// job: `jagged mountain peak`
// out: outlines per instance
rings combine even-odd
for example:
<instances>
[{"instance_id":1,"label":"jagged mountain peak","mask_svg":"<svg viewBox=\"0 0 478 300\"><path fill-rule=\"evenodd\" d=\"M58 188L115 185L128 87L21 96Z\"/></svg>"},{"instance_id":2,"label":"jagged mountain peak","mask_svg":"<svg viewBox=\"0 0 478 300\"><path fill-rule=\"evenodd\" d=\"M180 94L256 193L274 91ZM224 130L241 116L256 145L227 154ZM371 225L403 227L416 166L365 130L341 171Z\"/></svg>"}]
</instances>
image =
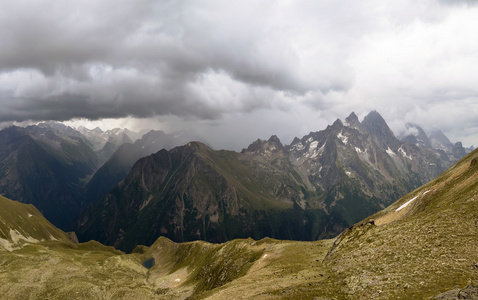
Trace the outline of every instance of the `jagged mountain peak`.
<instances>
[{"instance_id":1,"label":"jagged mountain peak","mask_svg":"<svg viewBox=\"0 0 478 300\"><path fill-rule=\"evenodd\" d=\"M343 127L344 126L342 120L338 119L331 125L331 128L335 129L339 129Z\"/></svg>"},{"instance_id":2,"label":"jagged mountain peak","mask_svg":"<svg viewBox=\"0 0 478 300\"><path fill-rule=\"evenodd\" d=\"M453 147L452 151L452 155L457 158L460 158L465 156L466 155L466 151L463 146L461 142L457 142Z\"/></svg>"},{"instance_id":3,"label":"jagged mountain peak","mask_svg":"<svg viewBox=\"0 0 478 300\"><path fill-rule=\"evenodd\" d=\"M0 131L6 133L12 132L10 133L22 133L26 134L26 132L24 128L18 126L12 125Z\"/></svg>"},{"instance_id":4,"label":"jagged mountain peak","mask_svg":"<svg viewBox=\"0 0 478 300\"><path fill-rule=\"evenodd\" d=\"M380 113L379 113L375 110L373 110L369 112L369 115L368 113L366 117L365 115L364 121L367 117L367 119L374 119L379 120L385 122L383 118Z\"/></svg>"},{"instance_id":5,"label":"jagged mountain peak","mask_svg":"<svg viewBox=\"0 0 478 300\"><path fill-rule=\"evenodd\" d=\"M294 137L293 141L291 142L291 146L292 145L296 144L300 142L300 139L298 137Z\"/></svg>"},{"instance_id":6,"label":"jagged mountain peak","mask_svg":"<svg viewBox=\"0 0 478 300\"><path fill-rule=\"evenodd\" d=\"M441 130L433 129L435 130L432 130L429 136L430 141L433 148L442 150L446 152L450 152L450 149L454 148L453 147L453 145L449 139L445 135Z\"/></svg>"},{"instance_id":7,"label":"jagged mountain peak","mask_svg":"<svg viewBox=\"0 0 478 300\"><path fill-rule=\"evenodd\" d=\"M388 126L383 118L376 110L372 111L366 116L362 122L362 125L369 129L377 128L380 129L387 127L388 129ZM372 131L374 130L369 130Z\"/></svg>"},{"instance_id":8,"label":"jagged mountain peak","mask_svg":"<svg viewBox=\"0 0 478 300\"><path fill-rule=\"evenodd\" d=\"M345 122L347 126L356 127L360 126L361 124L357 116L353 111L345 120Z\"/></svg>"},{"instance_id":9,"label":"jagged mountain peak","mask_svg":"<svg viewBox=\"0 0 478 300\"><path fill-rule=\"evenodd\" d=\"M359 121L357 115L356 116L355 112L351 112L349 116L346 119L346 121Z\"/></svg>"},{"instance_id":10,"label":"jagged mountain peak","mask_svg":"<svg viewBox=\"0 0 478 300\"><path fill-rule=\"evenodd\" d=\"M151 130L149 131L145 134L143 135L142 139L147 139L151 137L163 137L161 136L165 135L164 131L158 130Z\"/></svg>"},{"instance_id":11,"label":"jagged mountain peak","mask_svg":"<svg viewBox=\"0 0 478 300\"><path fill-rule=\"evenodd\" d=\"M444 142L451 143L447 136L440 130L438 129L433 129L430 133L429 137L430 139L433 138L443 140Z\"/></svg>"},{"instance_id":12,"label":"jagged mountain peak","mask_svg":"<svg viewBox=\"0 0 478 300\"><path fill-rule=\"evenodd\" d=\"M389 148L393 150L393 151L397 151L400 146L400 142L395 136L381 115L376 111L371 111L364 119L362 122L362 127L380 143L385 149Z\"/></svg>"},{"instance_id":13,"label":"jagged mountain peak","mask_svg":"<svg viewBox=\"0 0 478 300\"><path fill-rule=\"evenodd\" d=\"M280 140L276 135L273 135L269 138L268 143L272 143L281 148L283 147L283 146Z\"/></svg>"},{"instance_id":14,"label":"jagged mountain peak","mask_svg":"<svg viewBox=\"0 0 478 300\"><path fill-rule=\"evenodd\" d=\"M410 143L415 145L419 147L429 148L433 148L430 140L425 132L419 125L411 123L407 123L406 126L406 135L402 137L401 141Z\"/></svg>"},{"instance_id":15,"label":"jagged mountain peak","mask_svg":"<svg viewBox=\"0 0 478 300\"><path fill-rule=\"evenodd\" d=\"M260 149L262 143L264 143L264 140L258 139L257 140L251 143L248 147L243 149L241 152L241 153L250 152L254 152Z\"/></svg>"},{"instance_id":16,"label":"jagged mountain peak","mask_svg":"<svg viewBox=\"0 0 478 300\"><path fill-rule=\"evenodd\" d=\"M280 151L284 149L284 147L281 142L279 138L275 135L272 135L267 141L259 139L258 139L248 146L248 148L241 151L241 153L250 153L259 152L263 154L265 154L271 152Z\"/></svg>"},{"instance_id":17,"label":"jagged mountain peak","mask_svg":"<svg viewBox=\"0 0 478 300\"><path fill-rule=\"evenodd\" d=\"M114 142L121 141L121 143L131 143L133 142L129 136L124 132L120 132L114 135L110 135L108 138L108 142Z\"/></svg>"}]
</instances>

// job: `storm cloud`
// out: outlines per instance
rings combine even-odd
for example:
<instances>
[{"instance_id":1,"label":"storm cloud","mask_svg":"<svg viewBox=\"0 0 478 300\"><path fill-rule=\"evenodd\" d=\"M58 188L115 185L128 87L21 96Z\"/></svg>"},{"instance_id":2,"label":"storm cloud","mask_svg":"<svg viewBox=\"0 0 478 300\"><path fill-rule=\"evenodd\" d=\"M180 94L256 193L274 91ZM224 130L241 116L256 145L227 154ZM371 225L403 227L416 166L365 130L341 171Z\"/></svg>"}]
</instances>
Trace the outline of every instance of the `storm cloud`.
<instances>
[{"instance_id":1,"label":"storm cloud","mask_svg":"<svg viewBox=\"0 0 478 300\"><path fill-rule=\"evenodd\" d=\"M0 13L0 122L57 120L64 121L79 119L96 120L134 119L138 125L144 120L178 129L193 127L217 141L218 147L239 147L216 137L231 134L239 138L234 143L244 143L276 133L287 143L295 136L321 129L336 118L344 118L353 110L361 117L371 110L378 110L397 133L406 122L417 123L429 129L440 128L453 140L462 140L466 145L477 144L478 132L478 35L478 8L472 1L431 0L386 2L377 0L313 1L224 1L216 0L194 1L111 0L99 1L3 1Z\"/></svg>"}]
</instances>

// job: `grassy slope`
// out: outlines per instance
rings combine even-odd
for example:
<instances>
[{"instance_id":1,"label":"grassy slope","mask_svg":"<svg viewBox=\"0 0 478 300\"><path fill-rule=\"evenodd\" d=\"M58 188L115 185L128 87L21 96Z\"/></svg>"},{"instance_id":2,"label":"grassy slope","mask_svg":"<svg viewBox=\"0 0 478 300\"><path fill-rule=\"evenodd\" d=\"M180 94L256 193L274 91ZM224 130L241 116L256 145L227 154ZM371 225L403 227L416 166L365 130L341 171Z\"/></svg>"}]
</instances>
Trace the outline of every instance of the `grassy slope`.
<instances>
[{"instance_id":1,"label":"grassy slope","mask_svg":"<svg viewBox=\"0 0 478 300\"><path fill-rule=\"evenodd\" d=\"M245 299L252 298L301 298L315 295L321 284L329 276L328 271L321 267L321 262L333 241L307 242L295 242L266 239L261 241L245 240L236 240L222 244L213 244L202 242L176 243L161 237L151 248L146 247L132 254L125 254L95 242L90 242L77 245L66 242L47 242L29 245L11 252L0 252L0 282L7 283L0 286L0 294L9 299L184 299L189 297L193 299L204 299L212 297L216 299L229 299L232 295ZM156 264L149 270L142 266L143 260L155 257Z\"/></svg>"},{"instance_id":2,"label":"grassy slope","mask_svg":"<svg viewBox=\"0 0 478 300\"><path fill-rule=\"evenodd\" d=\"M4 197L0 196L0 251L3 249L12 249L20 246L30 239L30 241L53 240L68 241L67 235L62 231L53 226L50 222L46 220L40 212L31 204L25 204L10 200Z\"/></svg>"},{"instance_id":3,"label":"grassy slope","mask_svg":"<svg viewBox=\"0 0 478 300\"><path fill-rule=\"evenodd\" d=\"M325 262L334 274L334 279L337 283L336 293L347 298L367 299L374 298L427 298L457 287L462 288L478 284L478 239L478 152L474 151L435 180L417 189L382 211L366 219L345 232L338 238L333 250L329 254ZM398 208L414 198L407 206L397 211Z\"/></svg>"},{"instance_id":4,"label":"grassy slope","mask_svg":"<svg viewBox=\"0 0 478 300\"><path fill-rule=\"evenodd\" d=\"M151 290L147 288L144 281L146 269L141 266L138 256L129 256L123 255L118 251L95 242L91 242L78 245L66 242L46 242L38 244L27 245L21 249L10 252L0 252L0 264L2 271L0 275L0 282L9 284L0 284L0 295L5 299L117 299L124 298L147 299L151 298Z\"/></svg>"}]
</instances>

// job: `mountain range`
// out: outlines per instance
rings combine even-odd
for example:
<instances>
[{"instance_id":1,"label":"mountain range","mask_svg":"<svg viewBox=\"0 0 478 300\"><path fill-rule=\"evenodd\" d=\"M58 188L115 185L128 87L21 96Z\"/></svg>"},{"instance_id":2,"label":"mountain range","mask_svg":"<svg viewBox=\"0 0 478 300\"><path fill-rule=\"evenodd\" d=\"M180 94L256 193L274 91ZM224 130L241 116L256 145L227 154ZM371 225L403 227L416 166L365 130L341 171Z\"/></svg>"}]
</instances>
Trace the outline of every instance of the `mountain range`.
<instances>
[{"instance_id":1,"label":"mountain range","mask_svg":"<svg viewBox=\"0 0 478 300\"><path fill-rule=\"evenodd\" d=\"M104 132L99 129L89 130L84 129L77 130L59 123L49 122L30 126L24 128L13 126L0 131L0 195L26 203L33 204L55 225L65 230L69 230L73 222L80 212L87 207L89 203L97 201L100 196L92 192L96 188L95 183L108 191L109 184L113 186L125 176L114 176L115 171L110 171L104 178L105 184L97 179L99 175L109 164L110 159L119 162L115 167L122 170L120 174L127 173L135 160L143 156L156 152L163 148L176 146L184 143L184 139L179 138L178 134L163 134L161 140L151 141L145 137L154 135L152 131L133 145L130 140L139 135L127 130L118 129ZM127 163L123 162L122 153L128 153Z\"/></svg>"},{"instance_id":2,"label":"mountain range","mask_svg":"<svg viewBox=\"0 0 478 300\"><path fill-rule=\"evenodd\" d=\"M94 206L83 212L77 222L75 230L82 241L93 239L126 251L131 251L138 244L150 245L160 236L165 236L176 242L203 240L211 242L224 242L232 239L251 237L255 239L266 237L297 240L312 240L333 237L349 226L387 206L397 199L436 177L459 158L454 155L448 155L443 149L434 149L431 144L422 145L397 139L379 113L373 111L360 122L354 112L343 121L338 120L324 130L311 133L301 138L295 138L290 145L283 145L277 137L273 136L268 140L257 140L239 153L225 150L217 151L199 142L194 142L169 150L162 150L137 161L123 180Z\"/></svg>"},{"instance_id":3,"label":"mountain range","mask_svg":"<svg viewBox=\"0 0 478 300\"><path fill-rule=\"evenodd\" d=\"M460 142L453 145L441 132L432 132L429 138L419 126L408 124L411 135L397 139L378 112L371 112L361 123L353 112L345 121L338 120L324 130L294 139L290 145L283 145L277 137L256 141L239 153L232 151L218 151L198 142L187 143L193 138L189 134L155 131L136 133L123 128L106 131L100 129L72 128L59 123L49 122L26 127L11 127L0 131L0 194L24 203L32 203L55 225L64 230L76 229L81 240L95 239L131 250L137 243L150 244L161 234L178 242L199 239L215 242L221 242L240 237L260 238L266 236L284 239L312 240L334 236L352 224L381 209L411 190L432 179L466 153ZM134 224L149 224L146 230L140 229Z\"/></svg>"},{"instance_id":4,"label":"mountain range","mask_svg":"<svg viewBox=\"0 0 478 300\"><path fill-rule=\"evenodd\" d=\"M0 131L0 195L26 203L34 204L51 222L60 227L65 228L71 225L71 220L78 214L82 207L82 186L97 169L100 162L97 155L81 135L65 134L46 125L23 127L11 127Z\"/></svg>"},{"instance_id":5,"label":"mountain range","mask_svg":"<svg viewBox=\"0 0 478 300\"><path fill-rule=\"evenodd\" d=\"M346 229L337 238L308 242L284 241L267 238L259 240L237 239L221 244L212 244L202 241L176 243L162 236L149 247L139 245L129 255L94 241L79 244L72 242L71 237L54 227L31 205L23 204L0 197L0 282L0 294L7 299L45 298L52 299L210 299L413 299L476 299L478 292L478 248L476 243L478 211L478 150L474 150L433 180L407 194L386 208Z\"/></svg>"}]
</instances>

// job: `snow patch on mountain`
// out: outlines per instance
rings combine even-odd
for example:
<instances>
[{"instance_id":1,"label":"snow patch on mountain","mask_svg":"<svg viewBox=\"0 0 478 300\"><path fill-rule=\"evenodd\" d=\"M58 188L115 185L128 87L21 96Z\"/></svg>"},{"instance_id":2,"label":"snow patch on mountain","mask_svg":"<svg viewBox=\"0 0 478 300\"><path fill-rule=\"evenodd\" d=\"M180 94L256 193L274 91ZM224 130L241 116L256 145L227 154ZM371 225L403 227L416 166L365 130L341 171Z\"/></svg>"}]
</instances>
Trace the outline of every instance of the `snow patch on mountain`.
<instances>
[{"instance_id":1,"label":"snow patch on mountain","mask_svg":"<svg viewBox=\"0 0 478 300\"><path fill-rule=\"evenodd\" d=\"M19 242L23 240L24 242L29 243L37 243L40 241L30 236L26 236L22 235L19 231L12 229L10 229L10 239L6 239L0 238L0 246L10 252L21 247Z\"/></svg>"},{"instance_id":2,"label":"snow patch on mountain","mask_svg":"<svg viewBox=\"0 0 478 300\"><path fill-rule=\"evenodd\" d=\"M408 206L410 203L417 199L420 195L418 195L416 196L405 203L398 208L396 209L396 213L397 212ZM422 196L423 196L432 190L428 190L424 192L423 192Z\"/></svg>"},{"instance_id":3,"label":"snow patch on mountain","mask_svg":"<svg viewBox=\"0 0 478 300\"><path fill-rule=\"evenodd\" d=\"M314 141L310 143L309 150L310 151L316 148L317 148L318 144L318 141Z\"/></svg>"},{"instance_id":4,"label":"snow patch on mountain","mask_svg":"<svg viewBox=\"0 0 478 300\"><path fill-rule=\"evenodd\" d=\"M140 207L139 211L143 210L143 208L147 206L153 198L153 195L150 195L146 201L144 201Z\"/></svg>"},{"instance_id":5,"label":"snow patch on mountain","mask_svg":"<svg viewBox=\"0 0 478 300\"><path fill-rule=\"evenodd\" d=\"M342 131L337 134L337 138L338 138L346 145L347 145L348 139L348 137L343 135L342 132Z\"/></svg>"},{"instance_id":6,"label":"snow patch on mountain","mask_svg":"<svg viewBox=\"0 0 478 300\"><path fill-rule=\"evenodd\" d=\"M419 195L416 196L405 203L398 208L396 209L396 213L397 212L408 206L409 204L419 197Z\"/></svg>"},{"instance_id":7,"label":"snow patch on mountain","mask_svg":"<svg viewBox=\"0 0 478 300\"><path fill-rule=\"evenodd\" d=\"M393 150L388 147L386 151L387 154L393 157L396 156L395 152L393 152Z\"/></svg>"},{"instance_id":8,"label":"snow patch on mountain","mask_svg":"<svg viewBox=\"0 0 478 300\"><path fill-rule=\"evenodd\" d=\"M407 154L405 150L401 147L397 150L402 154L402 156L411 160L413 160L412 156Z\"/></svg>"},{"instance_id":9,"label":"snow patch on mountain","mask_svg":"<svg viewBox=\"0 0 478 300\"><path fill-rule=\"evenodd\" d=\"M309 150L305 157L312 159L317 157L324 152L325 144L323 145L318 149L317 149L319 142L317 141L313 141L309 146Z\"/></svg>"}]
</instances>

